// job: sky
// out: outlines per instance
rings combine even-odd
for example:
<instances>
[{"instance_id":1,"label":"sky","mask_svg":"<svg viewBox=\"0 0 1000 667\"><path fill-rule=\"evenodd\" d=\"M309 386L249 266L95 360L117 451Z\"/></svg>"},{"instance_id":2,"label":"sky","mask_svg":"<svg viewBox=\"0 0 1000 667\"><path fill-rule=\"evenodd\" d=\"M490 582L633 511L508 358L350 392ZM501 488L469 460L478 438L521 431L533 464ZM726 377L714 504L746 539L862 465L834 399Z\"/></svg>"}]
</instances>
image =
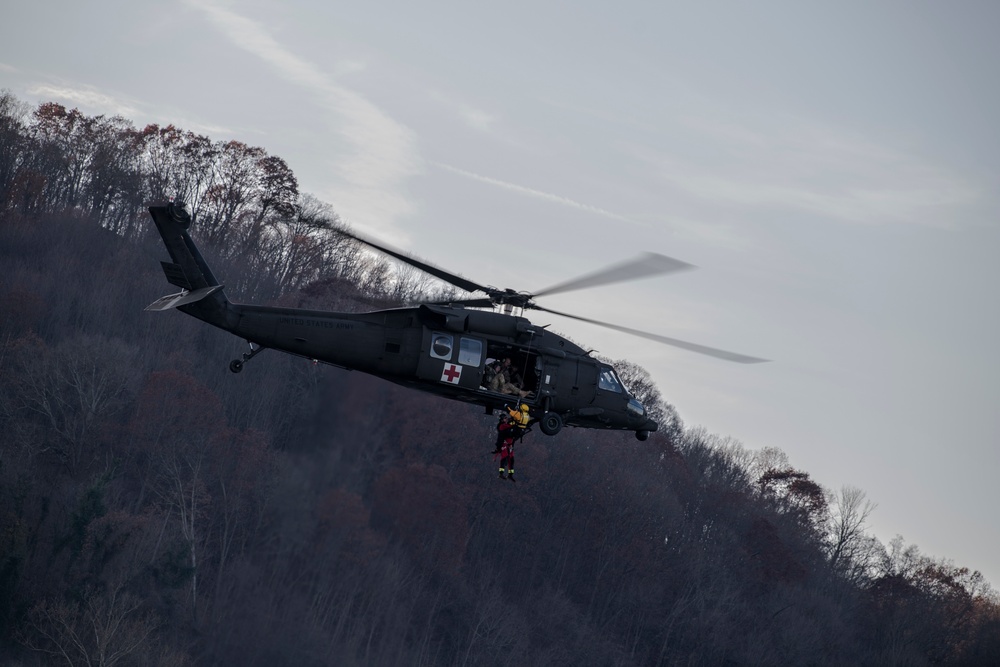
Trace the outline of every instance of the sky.
<instances>
[{"instance_id":1,"label":"sky","mask_svg":"<svg viewBox=\"0 0 1000 667\"><path fill-rule=\"evenodd\" d=\"M829 489L860 487L877 506L870 527L883 542L898 534L930 556L979 570L1000 589L1000 484L1000 345L1000 223L1000 40L1000 4L988 1L698 2L368 2L175 0L3 2L0 6L0 85L30 104L53 100L88 114L124 115L139 126L153 122L255 145L288 161L303 190L327 202L360 233L395 245L480 283L532 292L650 250L694 264L698 270L545 298L549 308L772 360L766 364L738 365L537 312L528 316L611 358L628 359L646 368L687 424L739 440L748 448L779 447L795 466Z\"/></svg>"}]
</instances>

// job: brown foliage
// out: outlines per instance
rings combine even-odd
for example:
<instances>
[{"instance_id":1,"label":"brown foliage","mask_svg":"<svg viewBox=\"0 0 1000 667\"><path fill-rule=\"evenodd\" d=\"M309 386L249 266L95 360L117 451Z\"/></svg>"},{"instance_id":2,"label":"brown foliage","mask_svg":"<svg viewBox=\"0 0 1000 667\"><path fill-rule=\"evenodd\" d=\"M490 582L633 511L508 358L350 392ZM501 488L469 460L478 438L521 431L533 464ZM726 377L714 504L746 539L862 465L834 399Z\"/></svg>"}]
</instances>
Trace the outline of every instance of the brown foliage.
<instances>
[{"instance_id":1,"label":"brown foliage","mask_svg":"<svg viewBox=\"0 0 1000 667\"><path fill-rule=\"evenodd\" d=\"M210 440L225 428L224 413L218 398L206 387L192 376L183 372L170 370L154 372L147 379L137 398L135 414L132 421L134 431L141 441L149 443L160 443L166 441L173 447L194 436L199 442Z\"/></svg>"},{"instance_id":2,"label":"brown foliage","mask_svg":"<svg viewBox=\"0 0 1000 667\"><path fill-rule=\"evenodd\" d=\"M758 479L758 484L763 492L772 494L782 499L792 511L801 511L811 522L821 522L825 517L827 506L826 493L821 486L812 481L808 473L789 468L768 470Z\"/></svg>"},{"instance_id":3,"label":"brown foliage","mask_svg":"<svg viewBox=\"0 0 1000 667\"><path fill-rule=\"evenodd\" d=\"M317 555L330 563L342 558L347 564L363 567L370 565L384 550L386 543L384 535L373 529L370 524L371 512L360 495L337 488L329 491L321 498L317 510L317 545L327 541L330 535L336 534L340 536L338 553L325 552ZM321 536L327 536L324 540Z\"/></svg>"},{"instance_id":4,"label":"brown foliage","mask_svg":"<svg viewBox=\"0 0 1000 667\"><path fill-rule=\"evenodd\" d=\"M449 478L444 468L433 464L414 463L401 467L391 468L377 480L375 485L372 512L373 522L376 526L387 529L401 541L415 558L425 566L432 564L445 572L455 572L463 561L469 528L464 495Z\"/></svg>"}]
</instances>

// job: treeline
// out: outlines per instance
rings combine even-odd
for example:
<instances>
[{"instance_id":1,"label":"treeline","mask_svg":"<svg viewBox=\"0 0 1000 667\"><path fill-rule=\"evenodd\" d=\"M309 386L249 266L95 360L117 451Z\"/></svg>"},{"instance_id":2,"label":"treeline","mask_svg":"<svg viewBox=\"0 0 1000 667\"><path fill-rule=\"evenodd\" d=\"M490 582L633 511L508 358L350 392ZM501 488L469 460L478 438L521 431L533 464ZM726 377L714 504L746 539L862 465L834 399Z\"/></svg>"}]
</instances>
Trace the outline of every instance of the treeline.
<instances>
[{"instance_id":1,"label":"treeline","mask_svg":"<svg viewBox=\"0 0 1000 667\"><path fill-rule=\"evenodd\" d=\"M214 248L223 260L235 266L229 287L247 300L264 300L327 281L345 279L366 294L395 301L408 300L432 288L429 281L363 252L340 232L345 225L329 205L299 193L297 180L284 159L238 141L216 141L180 128L152 124L139 129L122 117L88 116L55 103L43 103L32 111L8 91L0 91L0 209L9 219L71 214L100 221L102 227L130 240L144 235L148 228L146 205L175 198L185 202L199 224L199 239Z\"/></svg>"},{"instance_id":2,"label":"treeline","mask_svg":"<svg viewBox=\"0 0 1000 667\"><path fill-rule=\"evenodd\" d=\"M872 506L857 488L828 493L774 449L754 451L683 424L641 367L621 364L669 426L641 444L628 434L567 430L552 439L532 433L518 452L517 484L498 480L492 455L492 419L471 408L360 375L265 351L239 376L227 372L228 360L243 351L241 341L177 313L144 313L142 308L169 289L156 262L163 254L144 206L176 194L197 212L193 233L235 298L347 309L400 302L426 292L429 285L368 256L338 233L343 226L331 209L300 193L285 162L237 142L216 142L173 128L134 128L126 120L87 116L49 103L30 110L8 93L0 97L0 600L0 663L18 665L441 665L996 664L1000 659L1000 605L980 574L924 555L898 538L886 545L866 532Z\"/></svg>"}]
</instances>

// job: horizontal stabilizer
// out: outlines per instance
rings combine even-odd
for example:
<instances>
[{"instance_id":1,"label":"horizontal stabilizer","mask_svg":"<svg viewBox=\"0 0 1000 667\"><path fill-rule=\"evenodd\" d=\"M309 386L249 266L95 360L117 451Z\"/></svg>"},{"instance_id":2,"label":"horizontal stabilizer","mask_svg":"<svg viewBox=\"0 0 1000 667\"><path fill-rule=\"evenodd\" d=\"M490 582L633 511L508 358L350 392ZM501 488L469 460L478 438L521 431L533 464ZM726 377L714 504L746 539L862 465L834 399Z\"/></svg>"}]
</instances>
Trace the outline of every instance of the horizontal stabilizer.
<instances>
[{"instance_id":1,"label":"horizontal stabilizer","mask_svg":"<svg viewBox=\"0 0 1000 667\"><path fill-rule=\"evenodd\" d=\"M162 311L172 309L187 304L199 301L222 289L222 285L216 285L192 291L183 291L177 294L169 295L160 298L145 308L148 311Z\"/></svg>"},{"instance_id":2,"label":"horizontal stabilizer","mask_svg":"<svg viewBox=\"0 0 1000 667\"><path fill-rule=\"evenodd\" d=\"M193 286L185 274L181 266L177 264L163 261L161 264L165 275L169 283L188 291L192 290Z\"/></svg>"}]
</instances>

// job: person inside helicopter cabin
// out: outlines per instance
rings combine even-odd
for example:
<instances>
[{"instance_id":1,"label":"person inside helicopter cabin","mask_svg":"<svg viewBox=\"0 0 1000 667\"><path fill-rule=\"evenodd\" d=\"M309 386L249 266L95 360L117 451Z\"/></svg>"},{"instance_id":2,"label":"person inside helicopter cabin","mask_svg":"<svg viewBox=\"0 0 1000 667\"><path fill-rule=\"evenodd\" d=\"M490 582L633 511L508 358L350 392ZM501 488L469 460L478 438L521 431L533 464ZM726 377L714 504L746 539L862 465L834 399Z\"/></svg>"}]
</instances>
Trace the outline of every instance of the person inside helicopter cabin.
<instances>
[{"instance_id":1,"label":"person inside helicopter cabin","mask_svg":"<svg viewBox=\"0 0 1000 667\"><path fill-rule=\"evenodd\" d=\"M508 383L513 386L515 390L513 393L522 397L526 396L528 392L523 390L524 384L523 378L516 365L512 363L508 367L506 372ZM512 392L504 392L508 394Z\"/></svg>"},{"instance_id":2,"label":"person inside helicopter cabin","mask_svg":"<svg viewBox=\"0 0 1000 667\"><path fill-rule=\"evenodd\" d=\"M487 367L484 377L488 378L488 386L490 390L499 393L518 395L520 392L520 388L511 382L512 367L510 357L503 357Z\"/></svg>"},{"instance_id":3,"label":"person inside helicopter cabin","mask_svg":"<svg viewBox=\"0 0 1000 667\"><path fill-rule=\"evenodd\" d=\"M498 392L499 383L503 380L498 379L504 368L502 359L489 359L484 369L483 382L483 386L492 391Z\"/></svg>"},{"instance_id":4,"label":"person inside helicopter cabin","mask_svg":"<svg viewBox=\"0 0 1000 667\"><path fill-rule=\"evenodd\" d=\"M509 356L507 356L487 366L484 376L488 381L487 385L490 390L495 392L522 397L526 396L529 392L522 390L520 384L517 382L520 378L516 373Z\"/></svg>"}]
</instances>

